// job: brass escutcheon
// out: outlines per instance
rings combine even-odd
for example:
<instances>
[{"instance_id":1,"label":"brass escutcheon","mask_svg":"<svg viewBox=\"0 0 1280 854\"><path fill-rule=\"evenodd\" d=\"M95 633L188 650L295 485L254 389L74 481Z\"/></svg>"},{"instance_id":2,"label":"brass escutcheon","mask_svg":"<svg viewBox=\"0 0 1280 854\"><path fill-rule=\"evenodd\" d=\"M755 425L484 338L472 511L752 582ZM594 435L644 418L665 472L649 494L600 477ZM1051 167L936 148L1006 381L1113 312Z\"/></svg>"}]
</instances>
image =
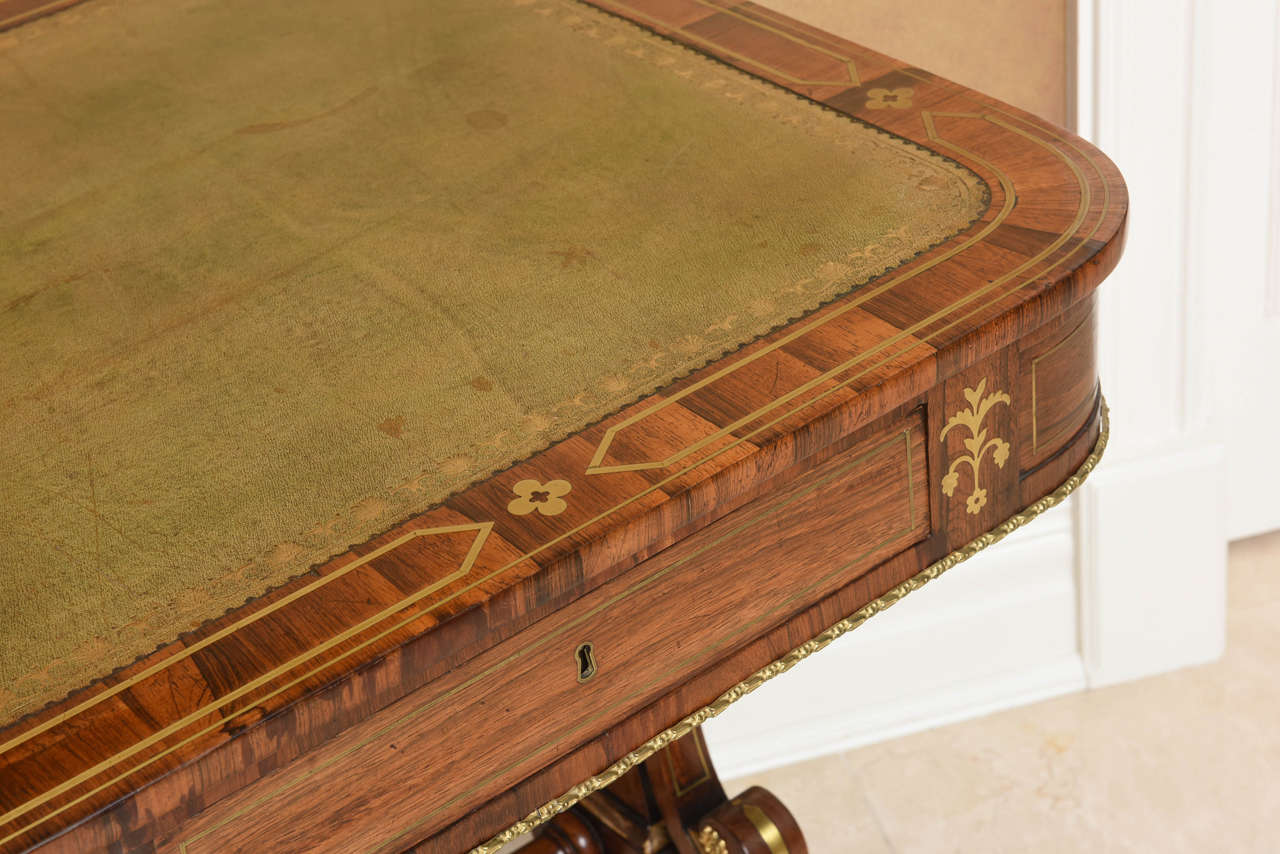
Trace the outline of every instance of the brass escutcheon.
<instances>
[{"instance_id":1,"label":"brass escutcheon","mask_svg":"<svg viewBox=\"0 0 1280 854\"><path fill-rule=\"evenodd\" d=\"M575 659L578 671L577 679L578 683L585 683L594 677L598 671L598 665L595 657L593 643L587 642L580 645L575 652Z\"/></svg>"}]
</instances>

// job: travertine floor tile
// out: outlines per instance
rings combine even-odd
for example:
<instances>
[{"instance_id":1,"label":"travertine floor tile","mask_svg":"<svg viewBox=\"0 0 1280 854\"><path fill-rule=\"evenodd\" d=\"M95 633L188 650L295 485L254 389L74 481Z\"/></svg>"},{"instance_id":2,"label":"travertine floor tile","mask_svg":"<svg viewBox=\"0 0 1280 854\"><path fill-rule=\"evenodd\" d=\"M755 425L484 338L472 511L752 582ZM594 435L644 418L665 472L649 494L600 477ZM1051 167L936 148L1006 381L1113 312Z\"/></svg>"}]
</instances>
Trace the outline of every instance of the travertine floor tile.
<instances>
[{"instance_id":1,"label":"travertine floor tile","mask_svg":"<svg viewBox=\"0 0 1280 854\"><path fill-rule=\"evenodd\" d=\"M1219 663L1083 694L1074 695L730 782L730 792L755 783L770 789L795 811L816 854L856 851L939 854L950 852L1269 852L1280 850L1280 669L1280 538L1279 534L1237 544L1231 551L1228 653Z\"/></svg>"}]
</instances>

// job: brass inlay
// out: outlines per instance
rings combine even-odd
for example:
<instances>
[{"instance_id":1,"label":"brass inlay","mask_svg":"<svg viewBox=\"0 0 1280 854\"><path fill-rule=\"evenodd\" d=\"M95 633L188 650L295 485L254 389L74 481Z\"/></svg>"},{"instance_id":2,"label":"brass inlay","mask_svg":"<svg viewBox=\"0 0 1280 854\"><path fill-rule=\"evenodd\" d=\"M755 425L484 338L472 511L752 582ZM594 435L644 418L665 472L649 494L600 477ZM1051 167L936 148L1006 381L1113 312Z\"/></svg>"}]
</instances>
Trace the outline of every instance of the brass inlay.
<instances>
[{"instance_id":1,"label":"brass inlay","mask_svg":"<svg viewBox=\"0 0 1280 854\"><path fill-rule=\"evenodd\" d=\"M754 827L772 854L790 854L787 846L780 831L775 824L761 808L753 804L743 804L742 809L744 814Z\"/></svg>"},{"instance_id":2,"label":"brass inlay","mask_svg":"<svg viewBox=\"0 0 1280 854\"><path fill-rule=\"evenodd\" d=\"M802 402L801 406L811 405L893 360L900 357L1043 275L1034 273L1005 292L917 338L913 338L950 313L992 292L1040 263L1066 244L1082 225L1091 206L1091 190L1078 167L1053 146L1035 136L989 114L939 113L925 110L920 113L931 141L973 160L997 175L1006 199L1000 211L993 220L957 247L881 284L858 292L841 301L841 307L809 322L764 347L669 396L665 396L606 430L587 469L588 474L668 468L696 451L751 424L763 414L835 379L835 385ZM975 153L939 137L934 124L935 117L970 118L989 122L1024 137L1058 156L1075 176L1082 193L1073 223L1042 251L955 302L834 367L660 461L606 465L602 464L615 435L623 430L716 381L896 287L899 283L939 264L979 243L1003 223L1016 205L1016 192L1006 173ZM889 355L849 376L836 378L868 358L887 350ZM1079 239L1078 248L1090 239L1102 222L1101 215L1093 230ZM752 431L752 435L788 416L789 412ZM905 339L905 346L896 350L889 349ZM742 437L718 451L736 446Z\"/></svg>"},{"instance_id":3,"label":"brass inlay","mask_svg":"<svg viewBox=\"0 0 1280 854\"><path fill-rule=\"evenodd\" d=\"M773 609L751 620L740 623L717 642L674 663L672 670L681 673L692 661L712 655L721 648L748 634L778 613L791 609L814 590L857 565L879 549L913 531L919 519L914 494L911 436L918 428L913 424L785 498L763 508L688 555L640 580L562 626L470 677L463 683L409 711L322 764L281 785L213 825L200 831L180 844L180 851L186 854L188 846L291 789L376 740L395 731L399 726L427 712L445 700L547 644L711 550L748 532L777 512L884 453L900 442L904 443L908 512L905 527L891 533L865 551L812 580L806 587L777 601ZM513 765L497 771L428 812L398 834L375 848L379 850L478 788L511 770ZM560 734L561 741L592 725L598 720L650 691L655 682L639 686L630 694ZM543 746L548 750L557 744L553 742Z\"/></svg>"},{"instance_id":4,"label":"brass inlay","mask_svg":"<svg viewBox=\"0 0 1280 854\"><path fill-rule=\"evenodd\" d=\"M705 825L693 839L701 854L728 854L727 844L711 826Z\"/></svg>"},{"instance_id":5,"label":"brass inlay","mask_svg":"<svg viewBox=\"0 0 1280 854\"><path fill-rule=\"evenodd\" d=\"M695 711L673 726L659 733L604 770L539 808L486 842L472 849L468 854L495 854L506 843L534 829L593 793L609 786L629 770L679 739L686 736L765 683L785 672L957 565L998 542L1063 501L1085 481L1103 457L1109 438L1109 412L1104 399L1101 408L1101 427L1095 447L1075 472L1055 490L926 568L846 618L735 685L710 704Z\"/></svg>"},{"instance_id":6,"label":"brass inlay","mask_svg":"<svg viewBox=\"0 0 1280 854\"><path fill-rule=\"evenodd\" d=\"M966 512L976 515L987 502L987 490L980 485L980 470L982 462L988 450L993 450L993 460L998 468L1003 468L1010 453L1009 442L997 436L988 439L988 428L982 425L990 409L1000 403L1010 405L1010 396L1002 391L996 391L989 395L984 395L987 381L984 377L975 388L966 388L962 391L970 407L954 413L940 432L939 442L945 444L946 435L956 426L961 426L970 432L970 437L962 441L967 453L953 459L942 481L941 487L944 494L949 497L953 496L959 481L958 467L963 463L968 465L972 471L973 485L966 502Z\"/></svg>"},{"instance_id":7,"label":"brass inlay","mask_svg":"<svg viewBox=\"0 0 1280 854\"><path fill-rule=\"evenodd\" d=\"M575 661L577 665L577 681L584 684L598 674L599 668L594 653L594 645L588 642L580 645L575 652Z\"/></svg>"},{"instance_id":8,"label":"brass inlay","mask_svg":"<svg viewBox=\"0 0 1280 854\"><path fill-rule=\"evenodd\" d=\"M1099 179L1103 190L1103 201L1096 222L1088 232L1079 236L1075 248L1041 270L1032 273L1011 289L936 330L931 334L938 334L1043 276L1047 271L1063 265L1072 254L1094 237L1110 210L1111 188L1093 156L1080 148L1076 143L1049 127L1039 125L1001 108L960 92L960 96L986 111L982 114L936 114L984 119L1021 135L1052 152L1074 173L1081 191L1077 217L1063 234L1049 249L1012 271L1011 275L1020 275L1030 265L1037 264L1062 245L1078 230L1091 204L1091 188L1078 167L1062 150L1024 130L1016 129L1010 122L1017 122L1044 134L1075 152L1092 170ZM167 668L173 663L226 636L271 611L308 593L336 577L332 573L303 587L260 612L251 615L165 660L153 665L18 735L0 747L2 753L59 724L104 700ZM975 153L942 139L935 130L931 113L922 110L921 116L931 141L971 159L997 176L1005 194L1006 204L993 220L972 239L891 280L883 287L876 290L877 294L962 253L983 239L1006 218L1014 203L1013 185L1003 171ZM655 491L699 466L707 460L695 460L616 506L606 509L572 529L555 537L468 585L463 590L436 603L434 607L438 607L509 569L518 563L606 518L613 513ZM157 760L184 746L213 728L207 728L186 738L105 782L0 840L0 844L7 842ZM780 415L747 431L715 452L720 453L733 448L788 417L796 411L853 382L860 374L840 381L832 388ZM348 651L345 658L393 633L422 615L414 613ZM65 783L11 813L14 819L79 783ZM327 662L277 688L258 700L263 703L334 663ZM107 767L137 751L123 751L101 764ZM933 82L923 74L905 68L904 73L926 84ZM217 708L219 704L211 704L200 710L199 715ZM348 630L340 635L345 640L360 632ZM389 616L417 599L393 607ZM866 370L872 370L900 354L884 359ZM902 351L906 352L923 342L917 342ZM810 324L799 331L808 331L815 324ZM967 298L956 303L953 308L967 302ZM769 29L747 17L743 19ZM972 296L987 292L988 287ZM993 114L999 114L1004 119L996 119ZM603 457L603 451L598 451L596 456ZM761 412L768 410L771 406L762 407ZM285 667L291 670L296 662ZM662 22L655 22L660 29ZM902 336L896 336L888 344ZM615 470L627 470L627 466Z\"/></svg>"},{"instance_id":9,"label":"brass inlay","mask_svg":"<svg viewBox=\"0 0 1280 854\"><path fill-rule=\"evenodd\" d=\"M712 773L709 760L706 754L704 743L700 736L695 736L694 740L702 773L699 777L686 786L681 785L670 751L665 754L669 771L676 796L681 797L712 779Z\"/></svg>"},{"instance_id":10,"label":"brass inlay","mask_svg":"<svg viewBox=\"0 0 1280 854\"><path fill-rule=\"evenodd\" d=\"M514 515L527 515L535 511L544 516L552 516L561 514L568 506L564 498L572 489L570 482L560 479L551 480L545 484L533 479L525 479L516 483L512 488L516 497L510 501L507 507L508 512Z\"/></svg>"},{"instance_id":11,"label":"brass inlay","mask_svg":"<svg viewBox=\"0 0 1280 854\"><path fill-rule=\"evenodd\" d=\"M861 82L853 59L753 18L744 15L737 11L706 0L690 0L700 6L740 19L757 28L822 54L845 66L847 78L843 80L814 80L796 77L776 66L769 64L763 60L739 53L722 44L691 31L683 26L675 26L670 22L652 16L624 0L605 0L606 4L625 9L627 13L645 21L659 32L666 30L677 32L684 38L757 68L762 68L790 83L815 86L858 86Z\"/></svg>"},{"instance_id":12,"label":"brass inlay","mask_svg":"<svg viewBox=\"0 0 1280 854\"><path fill-rule=\"evenodd\" d=\"M0 826L21 816L65 791L70 789L205 717L210 710L223 707L269 683L278 676L376 625L395 613L468 574L493 526L492 521L414 530L357 559L326 577L325 581L331 581L417 538L475 530L476 537L458 569L394 605L360 622L268 672L223 695L219 699L138 741L128 748L76 775L5 814L0 816ZM118 775L87 793L0 840L0 845L106 787L158 758L184 746L200 736L223 727L227 721L217 719L143 763ZM227 627L148 669L156 673L168 666L177 655L189 655L309 592L309 586L283 597L262 610ZM361 647L356 647L280 687L268 697L295 685L317 672L349 657ZM99 697L95 697L58 716L57 720L65 719L95 703ZM109 696L122 690L117 686L104 693ZM11 743L18 743L30 735L25 734ZM422 615L414 614L406 623Z\"/></svg>"},{"instance_id":13,"label":"brass inlay","mask_svg":"<svg viewBox=\"0 0 1280 854\"><path fill-rule=\"evenodd\" d=\"M906 109L912 107L914 90L910 87L901 87L893 89L877 88L868 89L867 94L866 107L870 109Z\"/></svg>"},{"instance_id":14,"label":"brass inlay","mask_svg":"<svg viewBox=\"0 0 1280 854\"><path fill-rule=\"evenodd\" d=\"M1037 414L1038 404L1037 367L1040 361L1048 357L1075 338L1079 332L1089 326L1092 316L1086 318L1060 341L1048 350L1040 355L1033 358L1031 364L1031 406L1032 428L1032 453L1037 453L1039 440L1038 433L1038 418ZM1065 428L1061 428L1053 435L1055 439L1070 429L1069 425Z\"/></svg>"}]
</instances>

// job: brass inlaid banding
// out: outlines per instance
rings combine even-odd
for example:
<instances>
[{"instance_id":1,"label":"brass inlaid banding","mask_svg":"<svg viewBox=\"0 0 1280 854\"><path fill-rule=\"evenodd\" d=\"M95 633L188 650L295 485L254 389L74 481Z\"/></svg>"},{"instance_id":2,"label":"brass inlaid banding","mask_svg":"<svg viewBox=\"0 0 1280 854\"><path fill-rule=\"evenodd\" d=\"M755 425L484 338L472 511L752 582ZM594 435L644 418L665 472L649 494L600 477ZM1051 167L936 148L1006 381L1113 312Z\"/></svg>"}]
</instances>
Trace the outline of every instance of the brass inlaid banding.
<instances>
[{"instance_id":1,"label":"brass inlaid banding","mask_svg":"<svg viewBox=\"0 0 1280 854\"><path fill-rule=\"evenodd\" d=\"M753 804L744 804L742 808L744 816L751 822L772 854L790 854L787 846L779 829L764 811L759 807Z\"/></svg>"},{"instance_id":2,"label":"brass inlaid banding","mask_svg":"<svg viewBox=\"0 0 1280 854\"><path fill-rule=\"evenodd\" d=\"M1071 341L1083 330L1090 328L1092 317L1087 317L1060 341L1048 350L1031 360L1031 401L1032 437L1032 454L1037 453L1039 445L1038 420L1038 397L1037 366L1043 360L1049 357ZM1063 434L1068 432L1069 428L1060 428L1052 438L1056 439Z\"/></svg>"},{"instance_id":3,"label":"brass inlaid banding","mask_svg":"<svg viewBox=\"0 0 1280 854\"><path fill-rule=\"evenodd\" d=\"M681 784L671 754L667 753L666 760L676 796L681 797L712 779L712 773L709 761L706 755L704 744L702 738L696 738L694 741L701 769L700 776L687 784Z\"/></svg>"},{"instance_id":4,"label":"brass inlaid banding","mask_svg":"<svg viewBox=\"0 0 1280 854\"><path fill-rule=\"evenodd\" d=\"M1071 161L1042 140L988 114L921 112L930 139L974 160L998 175L1006 199L999 214L986 226L951 252L940 255L926 264L891 279L883 285L860 292L843 301L841 308L826 315L673 395L666 397L607 430L587 470L588 474L664 468L749 424L761 415L832 379L871 356L927 328L956 309L988 293L1043 261L1068 242L1083 223L1091 202L1091 191L1081 172ZM934 116L985 120L1018 134L1057 154L1074 174L1081 189L1080 201L1075 218L1069 228L1036 255L949 306L901 331L763 406L660 461L612 465L602 465L615 434L792 341L811 330L831 321L908 279L982 241L1006 219L1016 205L1016 193L1007 176L993 164L973 152L942 139L934 125ZM842 380L837 386L805 402L807 406L912 350L1006 295L1001 296L970 311L855 374ZM1035 279L1030 278L1011 289L1010 293ZM1080 238L1081 246L1093 235Z\"/></svg>"},{"instance_id":5,"label":"brass inlaid banding","mask_svg":"<svg viewBox=\"0 0 1280 854\"><path fill-rule=\"evenodd\" d=\"M670 23L654 17L624 0L606 0L611 4L624 9L630 14L658 29L672 29L683 37L755 67L765 69L790 83L815 86L856 86L861 84L854 60L760 21L743 15L735 9L723 7L704 0L691 0L695 3L719 14L725 14L742 20L759 29L823 54L844 65L849 76L844 80L814 80L798 78L775 66L769 65L759 59L741 54L716 41L704 37L682 26L672 27Z\"/></svg>"}]
</instances>

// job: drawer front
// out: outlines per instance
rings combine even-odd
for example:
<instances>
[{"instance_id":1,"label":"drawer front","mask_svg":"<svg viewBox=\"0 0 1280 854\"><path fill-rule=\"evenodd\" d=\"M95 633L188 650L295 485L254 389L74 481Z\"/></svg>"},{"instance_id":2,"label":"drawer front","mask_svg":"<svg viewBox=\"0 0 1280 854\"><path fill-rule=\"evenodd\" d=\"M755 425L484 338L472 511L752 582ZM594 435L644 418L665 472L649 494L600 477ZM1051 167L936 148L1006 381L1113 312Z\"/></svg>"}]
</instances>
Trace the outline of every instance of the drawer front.
<instances>
[{"instance_id":1,"label":"drawer front","mask_svg":"<svg viewBox=\"0 0 1280 854\"><path fill-rule=\"evenodd\" d=\"M188 854L233 850L311 851L400 850L634 712L712 663L887 558L923 539L929 530L924 422L918 410L777 490L732 513L382 712L286 769L206 811L174 843Z\"/></svg>"},{"instance_id":2,"label":"drawer front","mask_svg":"<svg viewBox=\"0 0 1280 854\"><path fill-rule=\"evenodd\" d=\"M1020 447L1020 467L1024 471L1034 468L1055 454L1086 422L1094 412L1097 394L1096 343L1096 312L1091 301L1065 316L1052 334L1023 348L1019 357L1020 386L1029 405L1021 408L1019 417Z\"/></svg>"}]
</instances>

